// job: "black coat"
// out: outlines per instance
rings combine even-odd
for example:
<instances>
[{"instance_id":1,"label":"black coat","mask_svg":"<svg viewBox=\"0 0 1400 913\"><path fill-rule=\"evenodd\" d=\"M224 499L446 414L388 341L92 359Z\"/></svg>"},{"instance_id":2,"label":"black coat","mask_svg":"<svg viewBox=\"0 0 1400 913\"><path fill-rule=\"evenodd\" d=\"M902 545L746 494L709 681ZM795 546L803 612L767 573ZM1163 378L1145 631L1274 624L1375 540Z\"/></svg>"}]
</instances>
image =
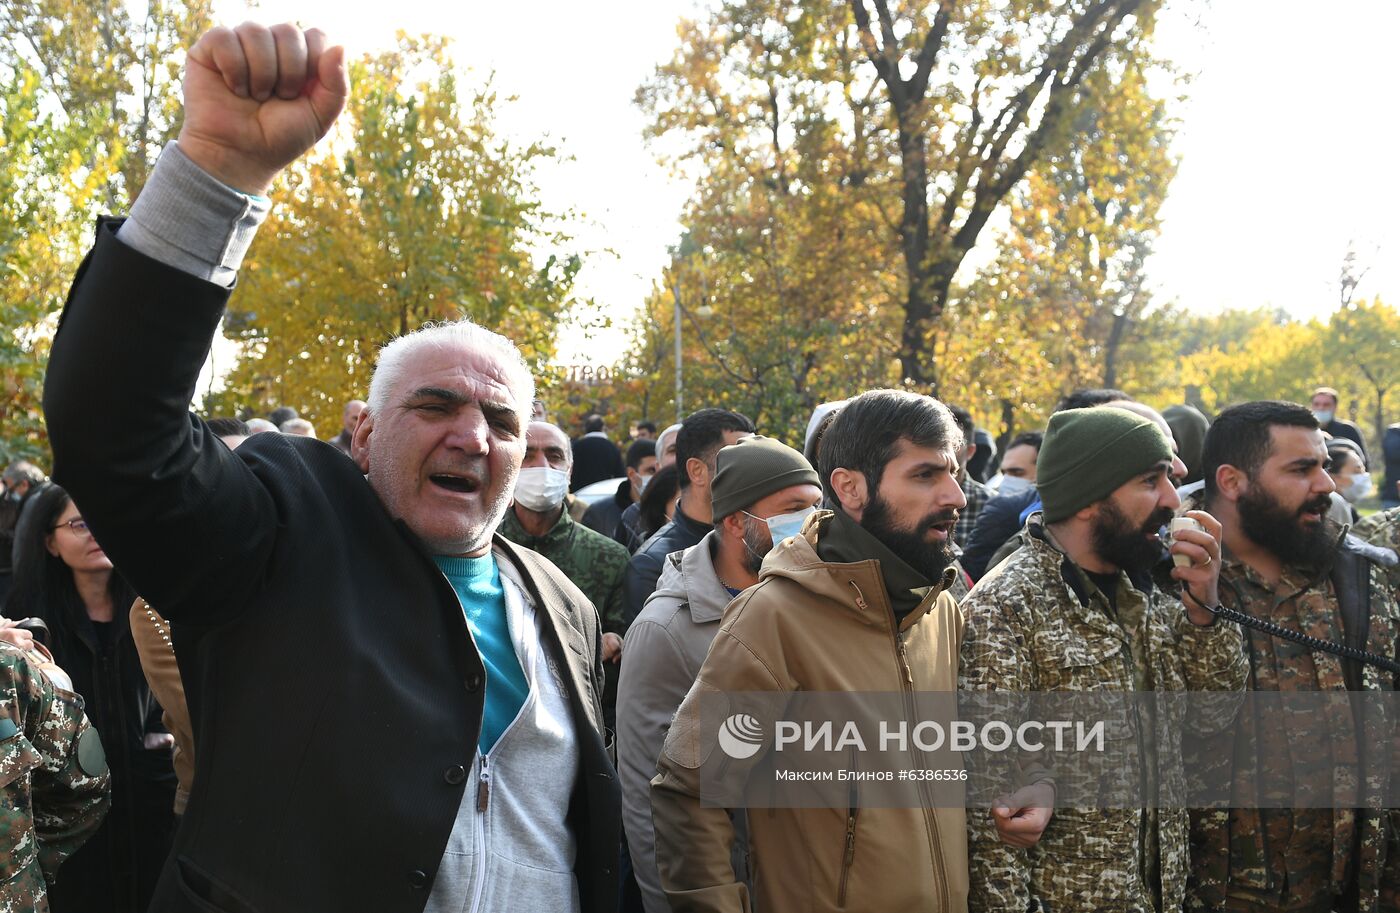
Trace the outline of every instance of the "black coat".
<instances>
[{"instance_id":1,"label":"black coat","mask_svg":"<svg viewBox=\"0 0 1400 913\"><path fill-rule=\"evenodd\" d=\"M628 627L641 611L646 601L655 590L667 555L687 548L698 543L714 526L689 518L678 504L670 522L660 528L630 559L624 580L624 619Z\"/></svg>"},{"instance_id":2,"label":"black coat","mask_svg":"<svg viewBox=\"0 0 1400 913\"><path fill-rule=\"evenodd\" d=\"M974 582L980 580L985 574L991 559L1023 526L1020 516L1039 496L1036 489L1032 488L1019 493L996 496L987 501L977 515L976 522L959 559L960 566L970 575Z\"/></svg>"},{"instance_id":3,"label":"black coat","mask_svg":"<svg viewBox=\"0 0 1400 913\"><path fill-rule=\"evenodd\" d=\"M176 781L170 748L148 749L143 745L147 733L165 733L161 708L150 693L129 628L127 606L116 606L105 643L85 613L59 610L45 613L50 647L58 664L71 676L75 692L84 698L85 710L102 743L112 774L112 805L97 832L63 864L56 883L49 890L53 913L142 913L149 903L170 849L175 827L173 809Z\"/></svg>"},{"instance_id":4,"label":"black coat","mask_svg":"<svg viewBox=\"0 0 1400 913\"><path fill-rule=\"evenodd\" d=\"M44 403L55 459L54 474L80 504L96 536L128 581L171 621L195 735L196 772L192 794L152 911L418 912L426 900L467 785L459 775L475 756L484 698L484 670L455 593L414 534L390 517L353 462L325 442L274 434L253 436L234 455L186 409L229 291L146 258L117 241L107 222L78 275L52 349ZM600 632L596 610L550 563L497 537L495 543L519 569L540 611L544 646L565 674L580 751L580 769L568 815L579 843L576 870L584 911L614 910L621 800L602 734Z\"/></svg>"},{"instance_id":5,"label":"black coat","mask_svg":"<svg viewBox=\"0 0 1400 913\"><path fill-rule=\"evenodd\" d=\"M570 485L570 491L576 491L593 483L619 477L625 475L625 466L621 452L615 443L604 437L586 436L571 442L573 462Z\"/></svg>"},{"instance_id":6,"label":"black coat","mask_svg":"<svg viewBox=\"0 0 1400 913\"><path fill-rule=\"evenodd\" d=\"M580 522L589 528L611 539L617 540L616 532L623 512L632 502L630 479L624 479L612 496L598 500L587 509Z\"/></svg>"}]
</instances>

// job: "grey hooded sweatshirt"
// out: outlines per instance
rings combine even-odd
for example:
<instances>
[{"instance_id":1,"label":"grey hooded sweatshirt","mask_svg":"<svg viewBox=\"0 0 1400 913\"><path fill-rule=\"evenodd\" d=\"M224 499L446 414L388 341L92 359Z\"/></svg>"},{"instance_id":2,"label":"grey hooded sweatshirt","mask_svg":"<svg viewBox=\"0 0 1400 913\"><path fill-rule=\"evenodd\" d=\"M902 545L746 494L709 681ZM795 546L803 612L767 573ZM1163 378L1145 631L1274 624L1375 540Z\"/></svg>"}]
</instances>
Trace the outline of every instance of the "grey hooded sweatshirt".
<instances>
[{"instance_id":1,"label":"grey hooded sweatshirt","mask_svg":"<svg viewBox=\"0 0 1400 913\"><path fill-rule=\"evenodd\" d=\"M617 698L617 763L623 795L623 822L635 874L647 913L670 913L671 907L662 888L655 858L650 786L672 718L696 678L731 596L714 570L711 550L717 533L711 531L695 546L667 555L657 587L627 632Z\"/></svg>"}]
</instances>

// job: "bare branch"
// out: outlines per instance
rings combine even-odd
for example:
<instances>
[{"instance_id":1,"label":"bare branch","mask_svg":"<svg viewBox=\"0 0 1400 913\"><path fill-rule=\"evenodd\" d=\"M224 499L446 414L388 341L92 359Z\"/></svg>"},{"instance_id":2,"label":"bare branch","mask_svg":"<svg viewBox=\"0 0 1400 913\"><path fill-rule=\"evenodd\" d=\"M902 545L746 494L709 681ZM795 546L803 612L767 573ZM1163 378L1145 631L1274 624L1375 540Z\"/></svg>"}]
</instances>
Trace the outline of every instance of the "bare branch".
<instances>
[{"instance_id":1,"label":"bare branch","mask_svg":"<svg viewBox=\"0 0 1400 913\"><path fill-rule=\"evenodd\" d=\"M885 55L893 65L897 60L899 55L899 45L894 33L892 16L890 12L887 0L873 0L879 20Z\"/></svg>"},{"instance_id":2,"label":"bare branch","mask_svg":"<svg viewBox=\"0 0 1400 913\"><path fill-rule=\"evenodd\" d=\"M933 25L917 57L915 74L909 79L910 94L917 98L922 98L927 90L930 75L946 36L952 17L952 0L941 0Z\"/></svg>"}]
</instances>

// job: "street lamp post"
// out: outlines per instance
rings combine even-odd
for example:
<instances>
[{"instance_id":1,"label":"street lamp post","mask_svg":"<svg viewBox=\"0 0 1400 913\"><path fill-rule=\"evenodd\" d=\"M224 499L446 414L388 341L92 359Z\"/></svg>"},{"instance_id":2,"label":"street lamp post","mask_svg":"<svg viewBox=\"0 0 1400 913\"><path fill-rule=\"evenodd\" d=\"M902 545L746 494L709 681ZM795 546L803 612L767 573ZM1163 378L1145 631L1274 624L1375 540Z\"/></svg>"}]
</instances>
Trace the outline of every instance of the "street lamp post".
<instances>
[{"instance_id":1,"label":"street lamp post","mask_svg":"<svg viewBox=\"0 0 1400 913\"><path fill-rule=\"evenodd\" d=\"M672 289L674 298L675 392L676 422L682 422L684 418L683 399L682 341L682 332L681 328L682 314L678 270Z\"/></svg>"}]
</instances>

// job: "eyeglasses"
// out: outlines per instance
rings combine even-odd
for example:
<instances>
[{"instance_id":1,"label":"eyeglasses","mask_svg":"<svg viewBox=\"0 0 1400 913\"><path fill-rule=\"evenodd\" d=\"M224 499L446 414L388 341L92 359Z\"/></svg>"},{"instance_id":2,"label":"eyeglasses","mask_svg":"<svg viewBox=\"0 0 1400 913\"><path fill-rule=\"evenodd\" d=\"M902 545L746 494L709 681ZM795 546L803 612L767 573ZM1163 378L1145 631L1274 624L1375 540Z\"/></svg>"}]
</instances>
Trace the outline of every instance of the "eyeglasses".
<instances>
[{"instance_id":1,"label":"eyeglasses","mask_svg":"<svg viewBox=\"0 0 1400 913\"><path fill-rule=\"evenodd\" d=\"M87 536L91 535L89 527L86 521L81 518L74 518L68 521L59 523L51 528L53 531L65 526L78 536Z\"/></svg>"}]
</instances>

